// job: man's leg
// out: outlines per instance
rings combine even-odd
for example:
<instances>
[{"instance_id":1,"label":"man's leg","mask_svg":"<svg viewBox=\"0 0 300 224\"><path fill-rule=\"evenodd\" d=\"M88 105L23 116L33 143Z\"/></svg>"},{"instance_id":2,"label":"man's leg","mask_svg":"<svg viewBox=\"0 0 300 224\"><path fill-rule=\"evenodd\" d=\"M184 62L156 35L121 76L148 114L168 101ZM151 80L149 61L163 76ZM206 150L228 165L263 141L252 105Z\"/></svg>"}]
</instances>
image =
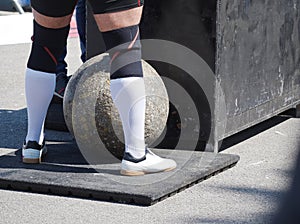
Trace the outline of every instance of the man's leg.
<instances>
[{"instance_id":1,"label":"man's leg","mask_svg":"<svg viewBox=\"0 0 300 224\"><path fill-rule=\"evenodd\" d=\"M141 175L148 173L166 171L176 168L176 161L161 158L155 155L145 147L144 134L145 110L145 87L141 62L141 47L139 37L139 24L142 13L142 2L138 0L109 1L99 6L95 0L90 0L95 15L94 16L98 26L103 35L104 42L111 58L111 92L113 100L119 112L122 122L125 139L125 153L122 162L121 173L127 175Z\"/></svg>"},{"instance_id":2,"label":"man's leg","mask_svg":"<svg viewBox=\"0 0 300 224\"><path fill-rule=\"evenodd\" d=\"M81 53L81 58L82 62L85 62L86 60L86 0L78 0L78 2L76 6L76 19L78 34L79 34Z\"/></svg>"},{"instance_id":3,"label":"man's leg","mask_svg":"<svg viewBox=\"0 0 300 224\"><path fill-rule=\"evenodd\" d=\"M68 66L65 60L67 53L67 46L65 46L65 47L62 54L60 56L57 61L56 74L61 74L59 73L67 74L67 66Z\"/></svg>"},{"instance_id":4,"label":"man's leg","mask_svg":"<svg viewBox=\"0 0 300 224\"><path fill-rule=\"evenodd\" d=\"M68 66L65 60L67 53L67 47L66 45L63 51L63 52L58 59L58 62L56 70L56 86L54 94L57 98L63 99L65 91L65 89L70 78L71 77L67 75L68 73L67 66ZM85 6L86 1L84 0L78 0L76 7L76 17L77 29L79 36L81 52L81 56L80 57L82 62L86 62L86 43L85 45L86 39L85 35L86 13L86 4Z\"/></svg>"},{"instance_id":5,"label":"man's leg","mask_svg":"<svg viewBox=\"0 0 300 224\"><path fill-rule=\"evenodd\" d=\"M28 163L39 163L41 160L41 156L45 149L43 132L44 122L49 104L52 98L55 87L56 71L57 61L65 46L69 30L69 24L76 1L66 0L54 0L50 1L46 0L31 0L34 18L34 31L32 47L26 70L25 79L25 87L28 118L28 128L24 146L22 152L23 162Z\"/></svg>"},{"instance_id":6,"label":"man's leg","mask_svg":"<svg viewBox=\"0 0 300 224\"><path fill-rule=\"evenodd\" d=\"M115 104L118 109L123 125L125 140L125 151L129 153L136 158L141 158L145 156L144 128L145 112L145 89L143 77L143 73L141 63L141 55L139 39L139 30L138 26L142 12L142 6L125 11L101 14L96 14L95 18L103 36L107 50L110 50L111 60L111 93ZM131 50L125 53L123 49L129 48L126 46L122 49L117 49L119 44L125 44L130 41ZM126 53L131 55L132 59L136 59L136 62L126 65ZM116 67L125 65L126 66L119 69ZM124 56L119 52L124 52Z\"/></svg>"},{"instance_id":7,"label":"man's leg","mask_svg":"<svg viewBox=\"0 0 300 224\"><path fill-rule=\"evenodd\" d=\"M63 99L64 95L65 89L69 80L69 78L67 75L68 71L67 69L68 65L66 61L65 60L67 53L67 46L65 46L62 54L58 57L56 69L56 85L54 93L54 96L60 98L58 99Z\"/></svg>"}]
</instances>

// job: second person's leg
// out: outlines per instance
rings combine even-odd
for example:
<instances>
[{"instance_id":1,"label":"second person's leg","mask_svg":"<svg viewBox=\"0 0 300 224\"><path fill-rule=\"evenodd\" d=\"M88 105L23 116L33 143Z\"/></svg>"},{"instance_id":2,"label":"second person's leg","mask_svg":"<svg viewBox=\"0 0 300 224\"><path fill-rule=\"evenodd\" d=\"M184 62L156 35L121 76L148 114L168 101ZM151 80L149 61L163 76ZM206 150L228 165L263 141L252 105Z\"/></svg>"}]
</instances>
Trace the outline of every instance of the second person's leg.
<instances>
[{"instance_id":1,"label":"second person's leg","mask_svg":"<svg viewBox=\"0 0 300 224\"><path fill-rule=\"evenodd\" d=\"M76 6L76 19L78 34L79 34L81 53L81 58L82 62L85 62L86 60L86 0L78 0L78 2Z\"/></svg>"}]
</instances>

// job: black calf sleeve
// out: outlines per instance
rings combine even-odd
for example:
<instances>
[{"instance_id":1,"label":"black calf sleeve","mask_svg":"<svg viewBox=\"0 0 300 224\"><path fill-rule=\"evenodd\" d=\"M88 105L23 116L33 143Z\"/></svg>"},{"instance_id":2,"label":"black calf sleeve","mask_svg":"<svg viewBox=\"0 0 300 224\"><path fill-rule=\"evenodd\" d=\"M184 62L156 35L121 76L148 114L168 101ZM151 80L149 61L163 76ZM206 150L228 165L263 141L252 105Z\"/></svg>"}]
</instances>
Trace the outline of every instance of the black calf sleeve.
<instances>
[{"instance_id":1,"label":"black calf sleeve","mask_svg":"<svg viewBox=\"0 0 300 224\"><path fill-rule=\"evenodd\" d=\"M32 38L33 42L31 51L27 66L29 68L40 71L52 73L55 73L57 64L57 59L62 53L65 46L69 31L69 26L63 28L57 29L52 29L44 27L40 25L34 20L34 34Z\"/></svg>"},{"instance_id":2,"label":"black calf sleeve","mask_svg":"<svg viewBox=\"0 0 300 224\"><path fill-rule=\"evenodd\" d=\"M143 75L142 67L141 62L141 47L139 35L139 29L138 25L134 25L136 26L127 27L115 30L102 33L105 44L109 54L111 58L111 79L123 78L128 77L142 77Z\"/></svg>"}]
</instances>

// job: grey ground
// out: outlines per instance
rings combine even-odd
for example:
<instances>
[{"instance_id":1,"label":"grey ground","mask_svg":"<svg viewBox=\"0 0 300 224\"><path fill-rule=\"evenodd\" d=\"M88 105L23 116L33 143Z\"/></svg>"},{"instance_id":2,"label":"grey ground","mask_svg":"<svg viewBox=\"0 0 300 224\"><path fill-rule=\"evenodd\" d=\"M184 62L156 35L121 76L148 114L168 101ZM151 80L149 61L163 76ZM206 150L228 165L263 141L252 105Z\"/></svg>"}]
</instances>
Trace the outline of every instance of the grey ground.
<instances>
[{"instance_id":1,"label":"grey ground","mask_svg":"<svg viewBox=\"0 0 300 224\"><path fill-rule=\"evenodd\" d=\"M270 223L284 192L288 187L291 180L292 169L298 152L297 142L300 138L300 119L291 118L267 130L225 150L225 152L240 155L240 161L235 167L205 181L150 207L143 207L72 198L29 193L0 190L0 223L110 223L147 223ZM24 122L25 107L24 88L24 71L30 47L29 43L16 45L0 46L0 58L1 64L0 69L0 118L1 122L0 133L0 146L1 152L9 152L19 147L26 132ZM68 61L72 72L80 65L78 39L70 39ZM9 121L12 117L20 120L20 127L11 126ZM4 132L10 132L11 136L3 140ZM61 133L51 133L58 136Z\"/></svg>"}]
</instances>

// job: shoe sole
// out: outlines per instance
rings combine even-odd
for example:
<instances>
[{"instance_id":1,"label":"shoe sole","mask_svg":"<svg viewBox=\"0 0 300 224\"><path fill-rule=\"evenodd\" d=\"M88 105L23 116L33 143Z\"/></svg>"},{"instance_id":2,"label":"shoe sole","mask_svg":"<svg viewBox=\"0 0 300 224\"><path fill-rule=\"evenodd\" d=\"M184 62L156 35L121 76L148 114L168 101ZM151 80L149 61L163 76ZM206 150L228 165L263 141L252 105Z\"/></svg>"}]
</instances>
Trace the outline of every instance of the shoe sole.
<instances>
[{"instance_id":1,"label":"shoe sole","mask_svg":"<svg viewBox=\"0 0 300 224\"><path fill-rule=\"evenodd\" d=\"M30 159L28 158L24 158L22 159L23 163L30 164L40 164L41 162L41 158Z\"/></svg>"},{"instance_id":2,"label":"shoe sole","mask_svg":"<svg viewBox=\"0 0 300 224\"><path fill-rule=\"evenodd\" d=\"M166 172L174 170L177 167L172 167L161 171L153 172L138 171L134 171L122 170L119 172L123 175L130 176L139 176L147 174L156 173L162 172Z\"/></svg>"},{"instance_id":3,"label":"shoe sole","mask_svg":"<svg viewBox=\"0 0 300 224\"><path fill-rule=\"evenodd\" d=\"M42 153L41 152L41 157L35 158L24 158L26 157L22 156L22 162L26 164L40 164L42 161L42 159L46 154L48 150L47 150L46 146L43 147L45 147Z\"/></svg>"}]
</instances>

